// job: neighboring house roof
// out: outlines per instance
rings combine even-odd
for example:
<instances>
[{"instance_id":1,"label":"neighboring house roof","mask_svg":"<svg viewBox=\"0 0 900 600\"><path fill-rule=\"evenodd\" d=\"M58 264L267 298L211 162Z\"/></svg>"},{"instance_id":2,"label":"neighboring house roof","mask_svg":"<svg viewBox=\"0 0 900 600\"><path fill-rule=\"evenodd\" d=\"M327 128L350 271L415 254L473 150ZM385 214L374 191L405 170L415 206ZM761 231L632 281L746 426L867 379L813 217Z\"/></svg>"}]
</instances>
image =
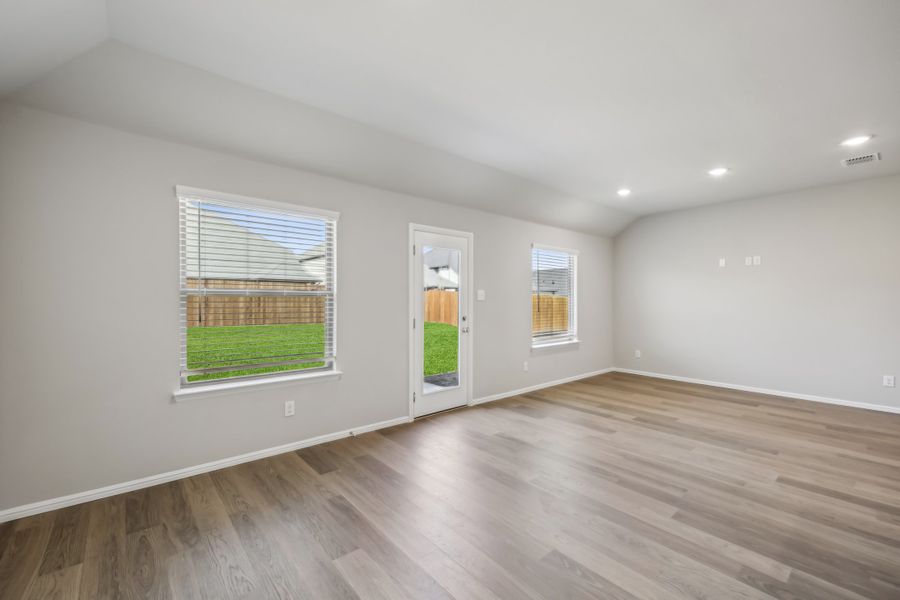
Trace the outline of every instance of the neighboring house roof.
<instances>
[{"instance_id":1,"label":"neighboring house roof","mask_svg":"<svg viewBox=\"0 0 900 600\"><path fill-rule=\"evenodd\" d=\"M300 254L240 225L224 215L208 210L203 213L203 229L199 232L196 213L188 212L186 226L186 274L188 278L247 280L274 280L316 282L325 281L325 258L324 241Z\"/></svg>"},{"instance_id":2,"label":"neighboring house roof","mask_svg":"<svg viewBox=\"0 0 900 600\"><path fill-rule=\"evenodd\" d=\"M537 293L539 288L540 294L549 294L568 295L568 269L562 268L554 268L552 269L542 269L538 271L537 279L533 275L532 282L532 289L533 293Z\"/></svg>"},{"instance_id":3,"label":"neighboring house roof","mask_svg":"<svg viewBox=\"0 0 900 600\"><path fill-rule=\"evenodd\" d=\"M459 289L459 274L447 268L440 268L438 269L430 269L425 272L424 281L424 287L430 289L438 288L443 289Z\"/></svg>"},{"instance_id":4,"label":"neighboring house roof","mask_svg":"<svg viewBox=\"0 0 900 600\"><path fill-rule=\"evenodd\" d=\"M444 289L459 289L459 251L442 248L426 248L423 252L423 262L426 268L424 275L424 288L429 289L437 288Z\"/></svg>"}]
</instances>

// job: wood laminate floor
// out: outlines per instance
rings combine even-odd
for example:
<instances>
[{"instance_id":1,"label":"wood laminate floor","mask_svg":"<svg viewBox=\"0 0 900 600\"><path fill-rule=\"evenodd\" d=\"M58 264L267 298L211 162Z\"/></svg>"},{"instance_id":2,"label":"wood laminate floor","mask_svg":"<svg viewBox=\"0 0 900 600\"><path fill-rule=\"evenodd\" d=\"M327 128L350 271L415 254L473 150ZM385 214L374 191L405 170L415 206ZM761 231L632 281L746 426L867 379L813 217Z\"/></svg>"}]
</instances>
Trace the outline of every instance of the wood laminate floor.
<instances>
[{"instance_id":1,"label":"wood laminate floor","mask_svg":"<svg viewBox=\"0 0 900 600\"><path fill-rule=\"evenodd\" d=\"M609 374L159 486L0 525L0 598L267 598L553 599L675 599L900 599L900 416L619 374Z\"/></svg>"}]
</instances>

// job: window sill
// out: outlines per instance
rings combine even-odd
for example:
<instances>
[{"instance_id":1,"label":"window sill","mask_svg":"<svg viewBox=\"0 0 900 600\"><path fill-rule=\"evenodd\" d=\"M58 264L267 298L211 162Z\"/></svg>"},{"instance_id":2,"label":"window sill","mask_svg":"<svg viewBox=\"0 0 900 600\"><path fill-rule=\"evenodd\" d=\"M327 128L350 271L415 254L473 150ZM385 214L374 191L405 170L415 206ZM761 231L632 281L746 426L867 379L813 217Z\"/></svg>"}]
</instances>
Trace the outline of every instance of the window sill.
<instances>
[{"instance_id":1,"label":"window sill","mask_svg":"<svg viewBox=\"0 0 900 600\"><path fill-rule=\"evenodd\" d=\"M531 348L531 353L540 352L544 350L572 348L580 346L580 340L576 339L560 341L538 344L533 344Z\"/></svg>"},{"instance_id":2,"label":"window sill","mask_svg":"<svg viewBox=\"0 0 900 600\"><path fill-rule=\"evenodd\" d=\"M277 387L283 385L321 382L340 379L343 372L336 370L311 373L302 373L266 378L241 381L234 381L181 388L173 392L172 397L174 402L180 402L205 397L269 387Z\"/></svg>"}]
</instances>

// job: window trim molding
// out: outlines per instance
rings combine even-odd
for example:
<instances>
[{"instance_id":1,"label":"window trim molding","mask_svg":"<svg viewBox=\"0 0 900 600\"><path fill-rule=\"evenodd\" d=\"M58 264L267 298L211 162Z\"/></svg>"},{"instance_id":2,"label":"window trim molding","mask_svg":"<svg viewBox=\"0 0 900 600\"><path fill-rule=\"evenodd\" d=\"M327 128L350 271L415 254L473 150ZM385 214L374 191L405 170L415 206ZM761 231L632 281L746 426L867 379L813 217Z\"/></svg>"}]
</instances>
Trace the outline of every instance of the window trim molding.
<instances>
[{"instance_id":1,"label":"window trim molding","mask_svg":"<svg viewBox=\"0 0 900 600\"><path fill-rule=\"evenodd\" d=\"M300 371L285 375L274 374L270 377L261 377L242 380L238 378L222 381L218 383L195 385L179 388L173 391L172 396L173 402L181 402L206 397L270 387L277 387L285 385L315 383L341 379L343 372L335 368L308 373Z\"/></svg>"},{"instance_id":2,"label":"window trim molding","mask_svg":"<svg viewBox=\"0 0 900 600\"><path fill-rule=\"evenodd\" d=\"M549 245L532 242L531 246L532 250L536 249L553 251L566 253L577 257L579 254L579 250L563 247Z\"/></svg>"},{"instance_id":3,"label":"window trim molding","mask_svg":"<svg viewBox=\"0 0 900 600\"><path fill-rule=\"evenodd\" d=\"M539 353L544 350L561 349L569 347L578 347L582 341L576 337L571 339L535 344L533 343L531 347L531 353Z\"/></svg>"},{"instance_id":4,"label":"window trim molding","mask_svg":"<svg viewBox=\"0 0 900 600\"><path fill-rule=\"evenodd\" d=\"M275 201L253 197L180 185L175 185L175 191L176 197L186 196L206 200L212 203L219 202L231 202L239 204L249 204L271 209L284 211L299 216L315 216L333 219L337 222L340 216L340 212L294 204L289 202Z\"/></svg>"},{"instance_id":5,"label":"window trim molding","mask_svg":"<svg viewBox=\"0 0 900 600\"><path fill-rule=\"evenodd\" d=\"M544 250L565 253L573 257L574 261L574 269L572 281L572 297L574 301L574 309L572 313L572 320L571 335L564 338L553 339L546 341L536 340L532 329L531 334L531 351L539 351L543 349L562 348L568 347L577 349L582 341L578 336L578 273L579 267L578 263L579 251L580 250L532 242L531 247L531 261L533 261L534 250ZM531 277L533 281L533 270ZM533 289L530 290L533 295Z\"/></svg>"},{"instance_id":6,"label":"window trim molding","mask_svg":"<svg viewBox=\"0 0 900 600\"><path fill-rule=\"evenodd\" d=\"M340 212L248 196L176 184L174 188L176 201L180 203L182 197L196 198L214 203L233 203L243 207L247 205L284 212L296 216L319 217L333 220L335 241L333 248L332 275L333 289L333 320L332 324L333 342L333 357L328 368L305 372L303 370L275 372L259 376L226 378L188 384L181 380L179 364L179 386L172 394L173 401L179 402L192 397L222 394L237 390L290 383L308 383L333 379L340 379L343 373L338 366L338 306L339 288L337 275L338 247L337 243ZM181 320L181 284L179 276L177 313L179 325L179 341L184 332L184 324ZM179 248L179 275L181 267L181 252Z\"/></svg>"}]
</instances>

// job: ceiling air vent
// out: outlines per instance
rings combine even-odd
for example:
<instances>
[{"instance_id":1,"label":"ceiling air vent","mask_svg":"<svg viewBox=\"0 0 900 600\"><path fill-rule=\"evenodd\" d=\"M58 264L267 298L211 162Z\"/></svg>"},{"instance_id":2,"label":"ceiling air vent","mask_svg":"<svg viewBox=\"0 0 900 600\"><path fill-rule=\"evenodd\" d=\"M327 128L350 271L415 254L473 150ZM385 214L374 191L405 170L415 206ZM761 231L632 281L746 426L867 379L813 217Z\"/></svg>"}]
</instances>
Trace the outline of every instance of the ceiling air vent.
<instances>
[{"instance_id":1,"label":"ceiling air vent","mask_svg":"<svg viewBox=\"0 0 900 600\"><path fill-rule=\"evenodd\" d=\"M851 167L862 164L871 162L880 161L881 157L880 153L872 153L866 155L856 156L842 160L841 163L844 167Z\"/></svg>"}]
</instances>

